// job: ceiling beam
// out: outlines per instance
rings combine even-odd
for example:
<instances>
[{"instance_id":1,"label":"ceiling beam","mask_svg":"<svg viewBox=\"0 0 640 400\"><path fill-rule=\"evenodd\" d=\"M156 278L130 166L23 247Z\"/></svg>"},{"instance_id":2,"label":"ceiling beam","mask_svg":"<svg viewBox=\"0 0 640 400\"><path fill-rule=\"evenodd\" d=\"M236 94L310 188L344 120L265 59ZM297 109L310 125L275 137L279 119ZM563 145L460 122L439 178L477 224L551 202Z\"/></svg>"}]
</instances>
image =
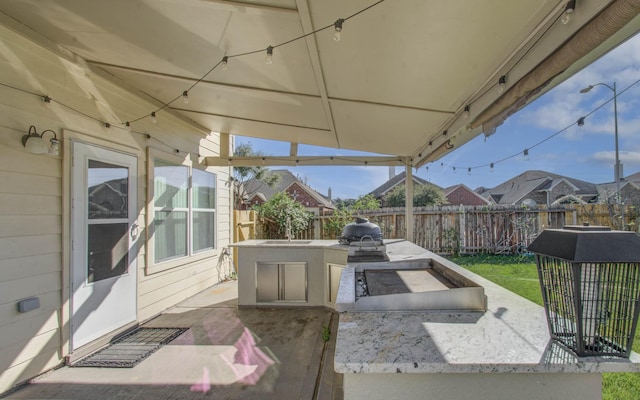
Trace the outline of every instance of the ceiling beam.
<instances>
[{"instance_id":1,"label":"ceiling beam","mask_svg":"<svg viewBox=\"0 0 640 400\"><path fill-rule=\"evenodd\" d=\"M258 166L288 166L292 167L299 166L407 166L407 158L392 156L298 156L294 157L286 156L279 157L275 156L251 156L249 157L205 157L206 166L233 166L237 167Z\"/></svg>"},{"instance_id":2,"label":"ceiling beam","mask_svg":"<svg viewBox=\"0 0 640 400\"><path fill-rule=\"evenodd\" d=\"M307 46L309 57L321 99L321 102L330 131L335 137L337 148L341 147L329 101L328 94L319 56L316 40L316 35L310 35L305 38ZM299 13L300 20L304 33L307 34L314 31L314 27L312 23L309 6L306 0L296 0Z\"/></svg>"}]
</instances>

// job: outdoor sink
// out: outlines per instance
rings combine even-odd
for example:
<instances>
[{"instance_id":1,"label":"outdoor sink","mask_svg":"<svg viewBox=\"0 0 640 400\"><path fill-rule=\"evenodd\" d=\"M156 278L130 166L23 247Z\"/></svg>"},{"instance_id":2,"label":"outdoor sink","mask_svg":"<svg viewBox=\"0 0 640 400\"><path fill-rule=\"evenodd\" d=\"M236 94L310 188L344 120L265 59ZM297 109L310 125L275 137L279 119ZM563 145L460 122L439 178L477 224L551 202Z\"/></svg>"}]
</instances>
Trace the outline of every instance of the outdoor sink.
<instances>
[{"instance_id":1,"label":"outdoor sink","mask_svg":"<svg viewBox=\"0 0 640 400\"><path fill-rule=\"evenodd\" d=\"M291 241L284 239L286 240L269 240L259 243L261 245L302 245L309 244L313 241L297 240L291 240Z\"/></svg>"}]
</instances>

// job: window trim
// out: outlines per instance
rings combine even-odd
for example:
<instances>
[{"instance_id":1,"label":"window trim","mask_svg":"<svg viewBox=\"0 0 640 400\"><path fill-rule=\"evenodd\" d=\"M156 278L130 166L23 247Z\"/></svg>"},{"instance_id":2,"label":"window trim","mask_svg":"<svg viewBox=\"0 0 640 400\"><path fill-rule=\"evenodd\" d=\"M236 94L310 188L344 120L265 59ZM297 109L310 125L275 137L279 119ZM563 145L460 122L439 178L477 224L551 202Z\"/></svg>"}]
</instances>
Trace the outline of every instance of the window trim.
<instances>
[{"instance_id":1,"label":"window trim","mask_svg":"<svg viewBox=\"0 0 640 400\"><path fill-rule=\"evenodd\" d=\"M148 148L147 155L147 191L146 214L146 251L145 258L147 275L168 270L212 257L217 256L219 248L218 242L219 238L218 219L218 191L219 185L218 174L213 171L208 171L207 167L192 161L190 154L184 159L171 154L154 149ZM188 167L188 203L187 218L188 222L187 237L187 255L174 257L157 262L155 260L155 244L153 235L156 209L155 202L155 159L159 159L168 163ZM192 206L192 182L193 168L212 174L214 178L215 187L214 200L215 209L200 209L194 210ZM213 248L196 251L193 250L193 212L205 210L214 214L213 241Z\"/></svg>"}]
</instances>

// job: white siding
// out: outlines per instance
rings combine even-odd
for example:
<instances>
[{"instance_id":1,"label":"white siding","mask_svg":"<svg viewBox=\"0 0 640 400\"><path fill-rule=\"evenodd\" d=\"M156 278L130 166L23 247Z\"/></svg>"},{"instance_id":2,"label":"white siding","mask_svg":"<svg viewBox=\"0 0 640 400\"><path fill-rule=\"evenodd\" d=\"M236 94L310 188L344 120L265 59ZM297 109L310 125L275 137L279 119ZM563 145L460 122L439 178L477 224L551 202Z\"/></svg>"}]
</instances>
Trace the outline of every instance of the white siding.
<instances>
[{"instance_id":1,"label":"white siding","mask_svg":"<svg viewBox=\"0 0 640 400\"><path fill-rule=\"evenodd\" d=\"M69 192L70 168L69 151L72 138L135 154L139 159L138 204L140 226L145 227L147 196L146 156L148 147L163 151L180 150L180 156L187 157L189 153L209 156L219 154L219 135L210 135L165 111L160 112L158 125L145 120L134 124L134 130L150 134L152 139L148 140L144 135L115 128L106 129L99 122L54 103L52 109L44 107L42 99L33 93L47 95L87 115L112 122L133 119L151 112L156 106L96 73L85 70L3 27L0 27L0 84L0 152L0 394L18 384L59 364L68 353L69 323L69 233L70 215ZM138 321L143 321L187 298L218 281L218 253L231 242L230 193L225 183L229 178L229 168L211 168L206 169L218 176L217 219L217 249L207 257L186 258L183 263L165 271L147 275L145 262L146 242L139 243ZM39 132L48 129L54 130L62 141L61 155L57 157L29 154L22 145L21 139L32 124ZM17 302L25 297L39 297L41 308L25 313L17 312Z\"/></svg>"}]
</instances>

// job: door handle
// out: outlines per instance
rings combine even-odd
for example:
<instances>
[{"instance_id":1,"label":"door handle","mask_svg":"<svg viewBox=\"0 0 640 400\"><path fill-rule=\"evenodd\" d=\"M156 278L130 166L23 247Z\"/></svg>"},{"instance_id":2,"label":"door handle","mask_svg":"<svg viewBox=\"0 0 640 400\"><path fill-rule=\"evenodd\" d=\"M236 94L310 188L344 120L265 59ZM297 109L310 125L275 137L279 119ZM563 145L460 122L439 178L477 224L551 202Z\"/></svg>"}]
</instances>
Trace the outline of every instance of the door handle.
<instances>
[{"instance_id":1,"label":"door handle","mask_svg":"<svg viewBox=\"0 0 640 400\"><path fill-rule=\"evenodd\" d=\"M137 222L135 222L131 225L130 229L130 233L131 239L135 241L137 239L139 231L138 233L138 230L139 226Z\"/></svg>"}]
</instances>

